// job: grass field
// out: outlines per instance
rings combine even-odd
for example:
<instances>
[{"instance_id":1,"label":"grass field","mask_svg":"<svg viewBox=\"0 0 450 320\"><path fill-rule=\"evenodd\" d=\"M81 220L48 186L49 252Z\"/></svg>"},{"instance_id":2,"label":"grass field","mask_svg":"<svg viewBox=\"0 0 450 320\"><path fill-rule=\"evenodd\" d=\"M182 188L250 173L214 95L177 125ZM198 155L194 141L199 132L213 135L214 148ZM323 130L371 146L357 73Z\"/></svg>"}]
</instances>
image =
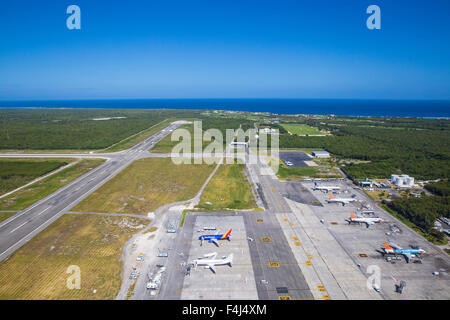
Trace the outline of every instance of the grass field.
<instances>
[{"instance_id":1,"label":"grass field","mask_svg":"<svg viewBox=\"0 0 450 320\"><path fill-rule=\"evenodd\" d=\"M154 146L151 150L151 152L158 153L171 153L174 146L180 143L182 141L172 141L171 138L173 133L171 134L170 134L164 138ZM193 152L194 148L194 129L193 124L189 124L187 125L183 125L178 129L183 129L188 130L191 136L191 152Z\"/></svg>"},{"instance_id":2,"label":"grass field","mask_svg":"<svg viewBox=\"0 0 450 320\"><path fill-rule=\"evenodd\" d=\"M7 219L16 213L17 212L0 212L0 222Z\"/></svg>"},{"instance_id":3,"label":"grass field","mask_svg":"<svg viewBox=\"0 0 450 320\"><path fill-rule=\"evenodd\" d=\"M45 197L84 174L106 161L102 159L83 159L78 163L57 173L20 190L4 198L0 199L0 210L22 210L31 205L35 202Z\"/></svg>"},{"instance_id":4,"label":"grass field","mask_svg":"<svg viewBox=\"0 0 450 320\"><path fill-rule=\"evenodd\" d=\"M313 166L299 167L288 167L280 161L280 165L277 174L280 179L287 179L285 180L293 179L314 178L342 178L339 172L336 168L328 167Z\"/></svg>"},{"instance_id":5,"label":"grass field","mask_svg":"<svg viewBox=\"0 0 450 320\"><path fill-rule=\"evenodd\" d=\"M248 209L257 208L257 206L249 185L243 171L244 165L233 164L227 165L223 164L219 168L203 192L199 204L196 208L209 211L223 211L229 209Z\"/></svg>"},{"instance_id":6,"label":"grass field","mask_svg":"<svg viewBox=\"0 0 450 320\"><path fill-rule=\"evenodd\" d=\"M281 126L288 131L293 134L300 135L326 135L315 128L314 128L304 124L282 124Z\"/></svg>"},{"instance_id":7,"label":"grass field","mask_svg":"<svg viewBox=\"0 0 450 320\"><path fill-rule=\"evenodd\" d=\"M372 191L364 190L365 193L372 199L376 201L381 201L387 199L389 199L389 195L388 197L389 192L387 191L382 191L376 190L378 191Z\"/></svg>"},{"instance_id":8,"label":"grass field","mask_svg":"<svg viewBox=\"0 0 450 320\"><path fill-rule=\"evenodd\" d=\"M30 182L35 179L72 162L74 159L63 160L61 159L28 159L6 158L2 158L0 161L0 195L4 194Z\"/></svg>"},{"instance_id":9,"label":"grass field","mask_svg":"<svg viewBox=\"0 0 450 320\"><path fill-rule=\"evenodd\" d=\"M75 207L72 211L85 212L100 212L146 214L153 211L162 205L178 201L187 200L194 197L214 168L214 166L203 164L199 165L187 164L175 165L170 158L147 158L138 160L133 163Z\"/></svg>"},{"instance_id":10,"label":"grass field","mask_svg":"<svg viewBox=\"0 0 450 320\"><path fill-rule=\"evenodd\" d=\"M116 217L92 215L65 214L0 264L0 299L113 299L117 294L121 285L121 259L122 249L126 241L135 233L141 230L147 224L148 220L126 217ZM80 266L81 275L81 288L71 290L66 287L67 279L72 275L67 273L67 268L72 265ZM92 290L96 290L95 295Z\"/></svg>"}]
</instances>

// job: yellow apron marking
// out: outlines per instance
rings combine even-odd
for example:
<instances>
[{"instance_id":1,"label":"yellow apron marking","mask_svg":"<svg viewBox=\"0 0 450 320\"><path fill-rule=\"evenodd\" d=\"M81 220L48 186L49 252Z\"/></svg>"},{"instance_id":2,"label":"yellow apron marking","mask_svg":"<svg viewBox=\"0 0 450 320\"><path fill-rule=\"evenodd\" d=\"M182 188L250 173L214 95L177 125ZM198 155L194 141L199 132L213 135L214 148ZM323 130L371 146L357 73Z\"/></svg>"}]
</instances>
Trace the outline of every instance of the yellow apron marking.
<instances>
[{"instance_id":1,"label":"yellow apron marking","mask_svg":"<svg viewBox=\"0 0 450 320\"><path fill-rule=\"evenodd\" d=\"M270 262L268 263L269 267L280 267L280 263L275 261Z\"/></svg>"}]
</instances>

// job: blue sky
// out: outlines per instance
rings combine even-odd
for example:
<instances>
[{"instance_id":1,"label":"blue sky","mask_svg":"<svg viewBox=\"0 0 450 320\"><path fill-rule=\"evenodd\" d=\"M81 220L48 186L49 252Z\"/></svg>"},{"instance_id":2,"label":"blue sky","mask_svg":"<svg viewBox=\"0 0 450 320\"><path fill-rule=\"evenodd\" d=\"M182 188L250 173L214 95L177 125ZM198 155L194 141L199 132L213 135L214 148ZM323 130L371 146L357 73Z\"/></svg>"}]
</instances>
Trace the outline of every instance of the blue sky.
<instances>
[{"instance_id":1,"label":"blue sky","mask_svg":"<svg viewBox=\"0 0 450 320\"><path fill-rule=\"evenodd\" d=\"M15 0L2 2L0 9L0 100L19 99L117 99L140 98L329 98L384 99L450 99L450 0L419 1L409 0L339 0L292 1L278 0L203 0L139 0L117 1L109 0L33 1ZM67 30L66 25L66 7L76 3L81 9L81 30ZM366 7L376 3L381 9L381 30L367 30L366 25Z\"/></svg>"}]
</instances>

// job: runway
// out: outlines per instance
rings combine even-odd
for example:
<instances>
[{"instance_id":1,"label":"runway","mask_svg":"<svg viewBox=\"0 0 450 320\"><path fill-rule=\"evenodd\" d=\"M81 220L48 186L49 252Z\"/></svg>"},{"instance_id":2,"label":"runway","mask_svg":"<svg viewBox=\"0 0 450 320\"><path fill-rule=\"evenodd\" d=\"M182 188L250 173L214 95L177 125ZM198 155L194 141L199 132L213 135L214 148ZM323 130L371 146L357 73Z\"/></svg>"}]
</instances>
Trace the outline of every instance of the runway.
<instances>
[{"instance_id":1,"label":"runway","mask_svg":"<svg viewBox=\"0 0 450 320\"><path fill-rule=\"evenodd\" d=\"M164 129L131 148L122 152L111 154L24 154L2 154L1 157L50 157L54 158L59 157L69 157L74 158L79 157L90 158L88 157L104 158L108 159L105 163L94 169L50 195L6 220L0 223L0 261L5 259L28 241L58 218L65 212L69 210L120 172L134 161L140 158L148 155L147 150L151 149L154 145L168 135L175 129L181 125L181 123L173 123Z\"/></svg>"}]
</instances>

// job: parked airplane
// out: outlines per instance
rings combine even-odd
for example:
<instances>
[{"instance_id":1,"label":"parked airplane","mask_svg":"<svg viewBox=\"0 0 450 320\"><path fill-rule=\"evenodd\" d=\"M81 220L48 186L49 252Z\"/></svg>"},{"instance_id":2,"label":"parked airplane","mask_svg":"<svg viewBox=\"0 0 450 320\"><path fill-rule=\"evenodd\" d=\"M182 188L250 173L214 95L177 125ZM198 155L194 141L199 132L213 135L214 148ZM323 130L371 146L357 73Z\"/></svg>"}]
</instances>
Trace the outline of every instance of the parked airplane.
<instances>
[{"instance_id":1,"label":"parked airplane","mask_svg":"<svg viewBox=\"0 0 450 320\"><path fill-rule=\"evenodd\" d=\"M329 194L330 199L327 200L329 204L330 203L342 203L343 207L344 206L349 203L357 201L357 199L355 198L333 198L335 197L331 194Z\"/></svg>"},{"instance_id":2,"label":"parked airplane","mask_svg":"<svg viewBox=\"0 0 450 320\"><path fill-rule=\"evenodd\" d=\"M338 186L318 186L317 182L314 182L314 185L313 190L318 190L327 192L327 193L334 190L338 190L341 188Z\"/></svg>"},{"instance_id":3,"label":"parked airplane","mask_svg":"<svg viewBox=\"0 0 450 320\"><path fill-rule=\"evenodd\" d=\"M425 252L425 250L418 248L402 248L392 243L384 242L384 252L387 254L400 254L404 256L406 260L407 263L409 263L411 258L418 255L426 253Z\"/></svg>"},{"instance_id":4,"label":"parked airplane","mask_svg":"<svg viewBox=\"0 0 450 320\"><path fill-rule=\"evenodd\" d=\"M201 246L204 240L208 240L209 243L213 243L217 246L219 246L218 240L226 240L230 241L230 236L232 229L230 228L226 233L222 234L208 235L202 235L197 238L201 241L200 246Z\"/></svg>"},{"instance_id":5,"label":"parked airplane","mask_svg":"<svg viewBox=\"0 0 450 320\"><path fill-rule=\"evenodd\" d=\"M357 216L356 217L352 211L350 214L350 218L346 219L349 223L350 225L352 222L359 223L365 223L367 227L368 228L375 223L378 223L383 221L382 219L377 217L375 218L369 218Z\"/></svg>"},{"instance_id":6,"label":"parked airplane","mask_svg":"<svg viewBox=\"0 0 450 320\"><path fill-rule=\"evenodd\" d=\"M206 258L198 259L194 260L192 263L194 267L199 266L205 266L203 267L208 268L214 273L216 273L216 271L215 266L220 265L228 265L232 268L233 258L233 254L231 254L227 257L223 257L222 259L215 259L216 255L215 253L213 256L212 254L212 259L204 259Z\"/></svg>"}]
</instances>

